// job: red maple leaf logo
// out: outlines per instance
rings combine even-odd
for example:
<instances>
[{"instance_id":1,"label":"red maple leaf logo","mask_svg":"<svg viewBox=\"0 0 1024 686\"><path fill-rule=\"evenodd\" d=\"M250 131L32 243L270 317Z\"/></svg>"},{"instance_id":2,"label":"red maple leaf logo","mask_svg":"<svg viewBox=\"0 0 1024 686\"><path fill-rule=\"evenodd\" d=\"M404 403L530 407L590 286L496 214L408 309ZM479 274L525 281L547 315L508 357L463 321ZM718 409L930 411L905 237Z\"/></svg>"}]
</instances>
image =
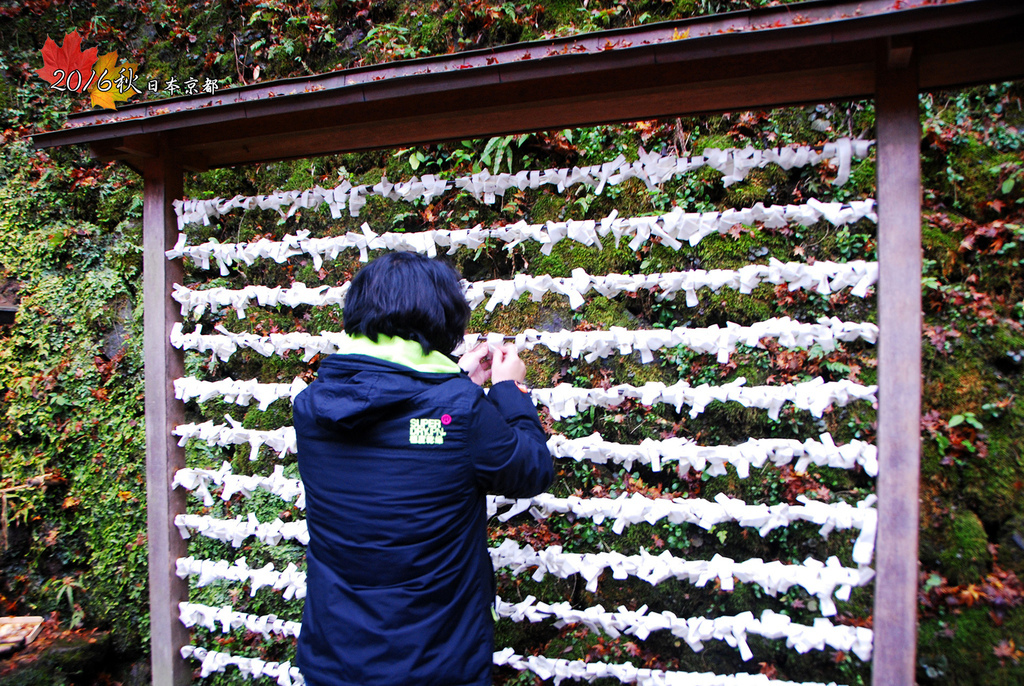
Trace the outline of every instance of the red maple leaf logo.
<instances>
[{"instance_id":1,"label":"red maple leaf logo","mask_svg":"<svg viewBox=\"0 0 1024 686\"><path fill-rule=\"evenodd\" d=\"M41 78L50 83L52 88L59 90L67 90L75 92L84 92L93 75L92 68L97 58L98 49L94 47L81 52L81 38L76 30L64 36L63 45L59 46L48 36L42 51L44 67L35 71Z\"/></svg>"}]
</instances>

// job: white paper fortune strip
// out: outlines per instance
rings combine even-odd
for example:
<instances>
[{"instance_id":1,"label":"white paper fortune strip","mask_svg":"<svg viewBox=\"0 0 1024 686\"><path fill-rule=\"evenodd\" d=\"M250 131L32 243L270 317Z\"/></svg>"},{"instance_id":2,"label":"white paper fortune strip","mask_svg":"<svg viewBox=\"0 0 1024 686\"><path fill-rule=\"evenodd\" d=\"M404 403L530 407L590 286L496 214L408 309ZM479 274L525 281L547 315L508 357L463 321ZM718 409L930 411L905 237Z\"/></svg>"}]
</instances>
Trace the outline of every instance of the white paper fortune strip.
<instances>
[{"instance_id":1,"label":"white paper fortune strip","mask_svg":"<svg viewBox=\"0 0 1024 686\"><path fill-rule=\"evenodd\" d=\"M250 584L250 596L254 597L259 589L264 587L282 591L283 600L302 600L306 594L306 573L298 569L294 563L289 563L284 571L276 571L273 564L269 563L260 568L251 568L244 557L239 558L230 564L225 560L197 559L190 556L176 559L176 575L183 580L191 576L198 576L197 585L201 588L217 581L232 581Z\"/></svg>"},{"instance_id":2,"label":"white paper fortune strip","mask_svg":"<svg viewBox=\"0 0 1024 686\"><path fill-rule=\"evenodd\" d=\"M660 440L647 438L639 444L623 444L604 441L599 433L587 437L571 439L559 434L551 436L547 441L553 457L588 461L598 464L621 464L629 472L635 463L646 465L659 472L664 463L675 463L680 473L691 469L714 477L726 474L726 464L733 464L740 478L747 478L751 466L759 468L769 461L779 467L795 462L794 470L803 472L812 464L850 470L859 464L869 476L877 476L877 449L871 444L854 439L848 444L837 446L829 433L820 434L820 441L788 439L750 439L739 445L703 446L688 438L676 437ZM212 420L197 424L193 423L176 426L172 434L180 437L179 447L192 438L223 447L248 443L250 447L250 461L256 460L260 446L266 445L278 453L280 458L297 452L294 428L288 425L275 430L246 429L227 415L230 426L214 424Z\"/></svg>"},{"instance_id":3,"label":"white paper fortune strip","mask_svg":"<svg viewBox=\"0 0 1024 686\"><path fill-rule=\"evenodd\" d=\"M268 677L276 680L277 686L302 686L305 682L297 667L292 666L289 662L269 662L256 658L234 656L224 652L212 651L203 648L190 645L181 647L180 653L183 659L193 658L201 661L201 677L205 678L216 672L224 672L229 665L233 665L239 669L243 678L250 679L261 677Z\"/></svg>"},{"instance_id":4,"label":"white paper fortune strip","mask_svg":"<svg viewBox=\"0 0 1024 686\"><path fill-rule=\"evenodd\" d=\"M532 594L521 602L509 603L496 598L496 610L499 616L510 618L516 622L529 621L533 624L553 617L557 628L570 624L582 624L615 638L624 633L645 640L653 631L666 630L684 641L696 652L701 652L705 641L720 640L739 650L744 661L754 657L746 641L747 633L771 639L786 639L788 647L802 654L815 650L824 650L826 646L846 652L852 652L865 661L870 661L873 631L867 628L837 625L825 618L816 618L812 626L793 623L790 617L765 609L758 620L750 611L733 616L680 618L671 612L649 612L646 604L635 611L621 607L615 612L607 612L600 604L581 610L574 609L567 601L550 604L539 601Z\"/></svg>"},{"instance_id":5,"label":"white paper fortune strip","mask_svg":"<svg viewBox=\"0 0 1024 686\"><path fill-rule=\"evenodd\" d=\"M543 346L556 353L576 358L583 357L588 363L615 354L639 353L644 364L653 362L653 351L682 345L699 353L714 354L719 363L725 363L740 343L754 348L762 338L776 338L780 346L790 348L808 348L817 344L826 352L833 350L837 341L847 342L859 339L872 343L877 342L878 326L869 322L845 322L835 317L819 319L817 323L802 323L786 317L766 320L745 327L730 322L723 327L688 328L633 330L613 326L609 331L563 331L551 332L527 329L515 336L514 341L520 352ZM247 333L232 333L219 324L214 328L219 334L204 334L199 330L184 334L182 322L173 325L170 343L180 349L214 353L225 362L240 348L250 349L264 356L282 355L289 351L300 350L306 363L318 354L345 352L349 338L342 332L325 332L318 334L303 332L275 333L265 336ZM484 341L500 344L506 338L501 334L472 334L465 335L464 343L452 353L459 356Z\"/></svg>"},{"instance_id":6,"label":"white paper fortune strip","mask_svg":"<svg viewBox=\"0 0 1024 686\"><path fill-rule=\"evenodd\" d=\"M229 633L234 630L244 628L252 632L261 634L267 639L272 633L285 637L299 637L302 625L298 622L280 619L275 615L255 615L234 611L230 606L214 607L188 602L179 602L179 619L186 627L201 626L211 631L217 631L219 623L221 633Z\"/></svg>"},{"instance_id":7,"label":"white paper fortune strip","mask_svg":"<svg viewBox=\"0 0 1024 686\"><path fill-rule=\"evenodd\" d=\"M670 577L688 581L700 588L717 578L722 591L733 591L735 581L758 584L770 595L785 593L791 586L800 586L818 598L822 616L835 616L836 608L832 595L843 601L848 600L852 587L866 585L874 576L874 570L867 566L844 568L836 556L829 557L825 563L808 557L802 564L784 564L778 561L765 562L759 558L752 558L738 562L716 554L711 560L686 560L674 557L668 550L655 557L642 548L640 554L628 556L615 552L587 553L564 553L559 545L536 551L530 546L521 547L514 540L506 539L501 545L489 550L495 569L509 567L514 576L533 567L532 579L539 582L549 573L560 578L578 574L586 580L586 590L596 592L599 580L605 569L611 569L613 578L620 580L635 576L655 586Z\"/></svg>"},{"instance_id":8,"label":"white paper fortune strip","mask_svg":"<svg viewBox=\"0 0 1024 686\"><path fill-rule=\"evenodd\" d=\"M271 259L281 264L294 256L308 255L318 271L326 260L332 260L347 249L359 249L361 261L367 262L369 250L414 251L435 258L439 248L448 248L447 254L452 255L460 248L475 250L491 238L504 243L509 251L527 239L541 243L541 253L550 254L555 245L566 238L588 246L603 248L602 238L613 235L617 247L623 238L629 238L629 248L635 251L653 237L676 251L686 242L695 247L704 237L715 233L724 234L737 225L749 226L760 223L769 228L782 228L792 223L809 226L824 218L836 227L866 218L877 223L873 199L857 201L824 203L811 198L805 205L765 206L760 202L749 208L699 213L685 213L679 208L661 215L629 217L619 217L617 211L599 220L572 220L529 225L524 221L488 228L478 225L469 229L442 229L411 233L375 233L366 222L361 227L361 233L353 232L338 236L312 237L308 230L300 229L276 242L265 238L249 243L221 243L212 238L200 245L188 246L185 233L180 234L174 247L165 253L169 260L187 256L204 270L210 269L211 259L218 265L221 275L226 276L234 264L253 265L258 259Z\"/></svg>"},{"instance_id":9,"label":"white paper fortune strip","mask_svg":"<svg viewBox=\"0 0 1024 686\"><path fill-rule=\"evenodd\" d=\"M690 406L689 417L701 415L712 401L738 402L744 406L768 410L769 417L775 420L787 401L819 418L832 403L842 406L857 400L876 401L877 385L866 386L845 380L826 382L820 377L808 382L771 386L744 387L746 380L741 377L732 382L716 386L703 385L694 387L683 381L667 386L660 382L650 382L638 387L622 384L608 388L578 388L564 383L552 388L532 389L531 394L534 403L547 407L553 419L557 420L573 415L590 407L614 408L629 398L648 406L658 403L672 404L680 413L684 404ZM263 411L275 400L282 398L292 399L307 385L298 377L290 384L263 384L252 380L225 379L218 381L206 381L187 377L174 380L176 397L186 403L195 397L200 403L218 397L241 406L256 400Z\"/></svg>"},{"instance_id":10,"label":"white paper fortune strip","mask_svg":"<svg viewBox=\"0 0 1024 686\"><path fill-rule=\"evenodd\" d=\"M850 286L852 295L865 298L869 288L877 282L878 263L859 260L842 263L819 261L812 264L780 261L772 257L767 265L748 265L736 270L693 270L681 272L629 275L625 274L589 275L581 268L574 269L570 277L533 276L521 274L510 280L464 282L467 300L474 309L490 296L485 309L492 312L498 304L507 305L527 293L537 303L548 293L566 296L572 309L577 309L585 303L584 296L592 290L609 298L625 293L657 289L657 299L663 300L685 292L687 307L699 305L698 291L706 287L716 291L724 287L747 294L760 284L788 285L789 290L812 289L824 296ZM240 319L245 317L245 310L255 302L260 307L342 305L349 285L309 288L299 281L286 288L251 285L240 289L218 287L197 290L175 283L172 298L181 305L182 315L201 316L208 308L216 314L223 307L232 307Z\"/></svg>"},{"instance_id":11,"label":"white paper fortune strip","mask_svg":"<svg viewBox=\"0 0 1024 686\"><path fill-rule=\"evenodd\" d=\"M724 186L743 180L751 169L777 164L786 170L829 161L839 169L834 184L841 185L848 181L853 157L865 158L875 141L844 138L824 144L820 153L807 146L794 146L762 150L752 148L705 149L702 155L687 157L664 156L640 150L637 161L627 162L623 155L603 164L569 169L525 170L512 174L490 174L487 170L450 181L428 175L393 184L384 178L374 186L362 185L354 186L346 179L330 190L318 186L307 190L277 191L269 195L245 196L238 195L228 200L222 198L174 200L180 230L192 223L210 224L210 220L236 209L273 209L283 217L293 216L300 208L316 208L327 203L333 218L339 219L347 205L351 217L358 216L368 196L375 195L392 200L411 201L421 199L427 202L451 189L467 190L479 201L492 204L509 189L535 189L545 185L554 185L560 193L572 185L583 184L594 187L595 193L600 194L606 185L617 185L631 178L639 178L651 189L675 176L708 166L722 172Z\"/></svg>"},{"instance_id":12,"label":"white paper fortune strip","mask_svg":"<svg viewBox=\"0 0 1024 686\"><path fill-rule=\"evenodd\" d=\"M860 529L853 551L853 560L859 564L870 564L877 525L876 496L870 495L855 506L843 502L827 503L798 496L799 506L786 503L752 505L720 493L711 501L698 498L650 498L639 493L623 494L615 498L582 498L577 496L559 497L546 493L531 498L517 499L487 495L487 514L504 522L521 513L528 512L539 521L557 513L589 518L599 525L607 519L615 520L611 530L618 535L628 526L643 522L654 524L665 518L672 524L693 524L708 530L721 523L735 522L742 527L755 527L763 538L775 528L786 527L797 521L806 521L822 527L819 532L825 538L835 529ZM209 485L223 485L221 499L228 500L237 492L248 498L258 487L289 500L296 499L296 508L305 509L304 487L300 480L283 478L283 468L278 464L270 477L232 474L230 463L224 462L219 470L184 468L176 471L173 487L180 486L202 498L206 507L214 504ZM204 534L220 540L237 541L244 533L223 530L219 519L215 525L203 523L211 533ZM266 540L259 532L261 524L246 522L246 530ZM499 515L500 507L509 508Z\"/></svg>"},{"instance_id":13,"label":"white paper fortune strip","mask_svg":"<svg viewBox=\"0 0 1024 686\"><path fill-rule=\"evenodd\" d=\"M797 682L773 680L762 674L747 674L721 675L708 672L696 673L640 668L628 663L620 664L551 658L536 655L526 656L515 654L513 647L494 652L494 664L501 666L508 666L521 671L528 670L544 680L553 679L556 686L567 679L591 682L600 678L617 678L620 682L645 686L836 686L835 681L824 684L817 682Z\"/></svg>"}]
</instances>

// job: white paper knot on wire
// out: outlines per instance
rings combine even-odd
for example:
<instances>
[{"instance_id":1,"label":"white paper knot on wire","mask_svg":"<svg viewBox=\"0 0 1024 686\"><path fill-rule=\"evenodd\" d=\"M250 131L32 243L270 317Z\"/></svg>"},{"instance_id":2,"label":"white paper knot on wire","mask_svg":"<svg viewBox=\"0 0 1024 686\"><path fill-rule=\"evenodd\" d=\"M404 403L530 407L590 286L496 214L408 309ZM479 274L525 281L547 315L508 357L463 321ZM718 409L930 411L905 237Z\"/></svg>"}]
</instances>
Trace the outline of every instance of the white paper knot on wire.
<instances>
[{"instance_id":1,"label":"white paper knot on wire","mask_svg":"<svg viewBox=\"0 0 1024 686\"><path fill-rule=\"evenodd\" d=\"M820 526L820 534L825 538L835 529L861 529L854 550L854 561L863 566L871 562L878 513L872 507L877 498L872 495L854 506L844 502L828 503L810 500L803 496L797 497L801 505L777 504L749 504L719 492L712 501L698 498L651 498L640 493L631 493L612 498L557 497L546 493L532 498L513 499L502 496L488 496L488 514L504 522L527 510L537 519L545 519L557 513L592 519L598 525L609 519L613 520L612 531L620 535L626 527L640 523L655 524L664 518L673 524L692 524L708 530L724 522L735 522L742 527L755 527L762 538L776 528L787 527L795 521L806 521ZM508 510L498 515L498 508L507 506Z\"/></svg>"},{"instance_id":2,"label":"white paper knot on wire","mask_svg":"<svg viewBox=\"0 0 1024 686\"><path fill-rule=\"evenodd\" d=\"M269 563L261 568L250 568L243 556L231 563L223 559L219 560L199 559L190 556L176 559L176 575L183 580L191 576L198 576L197 586L202 587L218 581L236 581L250 584L250 596L254 597L260 588L266 587L282 591L282 596L285 600L304 599L306 592L306 574L298 569L294 563L289 563L283 571L276 571L273 564Z\"/></svg>"},{"instance_id":3,"label":"white paper knot on wire","mask_svg":"<svg viewBox=\"0 0 1024 686\"><path fill-rule=\"evenodd\" d=\"M826 382L820 377L812 381L776 386L743 387L746 378L741 377L732 382L717 386L701 385L694 388L684 381L668 386L660 382L650 382L640 387L622 384L608 388L579 388L563 383L553 388L539 388L531 391L535 403L546 406L555 421L573 415L590 407L614 408L627 399L634 399L645 405L664 403L674 405L678 413L684 405L690 405L689 417L695 417L702 413L712 401L737 402L744 406L768 410L769 417L776 421L783 406L789 402L819 418L831 404L843 406L856 400L876 401L877 386L865 386L846 380Z\"/></svg>"},{"instance_id":4,"label":"white paper knot on wire","mask_svg":"<svg viewBox=\"0 0 1024 686\"><path fill-rule=\"evenodd\" d=\"M298 376L290 384L276 383L259 383L255 379L245 380L225 379L217 381L205 381L192 377L174 379L175 397L185 402L195 399L201 403L220 397L225 402L246 406L255 399L261 411L265 411L274 400L287 398L291 401L308 385Z\"/></svg>"},{"instance_id":5,"label":"white paper knot on wire","mask_svg":"<svg viewBox=\"0 0 1024 686\"><path fill-rule=\"evenodd\" d=\"M651 633L664 630L683 640L696 652L702 651L705 641L717 640L739 649L744 660L754 657L745 639L749 633L771 639L785 639L788 647L794 648L802 654L814 650L824 650L826 645L836 650L852 652L865 661L870 660L873 632L868 628L836 625L824 618L816 618L812 626L793 623L790 617L765 609L758 620L750 611L734 616L681 618L670 612L649 612L646 604L633 612L621 606L614 612L607 612L600 604L578 611L566 601L551 604L538 601L532 595L517 603L509 603L497 597L495 605L498 615L517 622L528 621L533 623L555 618L555 627L561 628L569 624L584 624L592 630L616 638L622 634L633 635L645 641Z\"/></svg>"},{"instance_id":6,"label":"white paper knot on wire","mask_svg":"<svg viewBox=\"0 0 1024 686\"><path fill-rule=\"evenodd\" d=\"M706 672L697 673L640 668L628 663L621 664L552 658L536 655L524 656L516 654L511 647L494 653L493 662L500 666L508 666L521 671L529 670L543 680L553 679L556 686L567 679L592 682L597 679L614 678L623 683L636 684L640 686L836 686L835 681L830 683L778 681L770 680L764 674L745 674L723 675Z\"/></svg>"},{"instance_id":7,"label":"white paper knot on wire","mask_svg":"<svg viewBox=\"0 0 1024 686\"><path fill-rule=\"evenodd\" d=\"M614 552L590 553L564 553L559 545L536 551L530 546L520 547L514 540L506 539L501 546L489 549L495 569L507 568L515 575L533 568L532 578L539 582L549 573L563 579L578 574L584 578L588 592L596 592L599 580L604 570L611 570L613 578L621 580L635 575L654 586L669 578L686 580L701 588L715 579L723 591L732 591L735 581L758 584L771 596L785 592L792 586L801 586L809 593L817 597L822 615L827 617L837 614L833 597L846 601L853 587L865 585L874 577L871 567L847 568L833 555L825 563L809 558L801 564L784 564L778 561L765 562L757 557L738 562L718 555L709 560L684 560L673 556L668 550L654 557L642 549L639 555L628 556Z\"/></svg>"},{"instance_id":8,"label":"white paper knot on wire","mask_svg":"<svg viewBox=\"0 0 1024 686\"><path fill-rule=\"evenodd\" d=\"M560 194L572 185L583 184L593 187L599 195L607 185L617 185L631 178L638 178L651 189L673 177L707 165L721 172L725 187L745 179L750 170L776 164L787 170L828 161L837 167L836 185L842 185L849 179L852 157L865 158L875 141L843 138L825 144L820 152L806 146L792 146L762 150L753 148L704 149L703 154L690 157L665 156L640 150L636 161L628 162L622 154L613 160L592 166L541 170L525 170L512 174L491 174L487 169L449 181L430 175L395 183L384 178L372 187L365 185L354 186L346 179L332 190L318 186L305 190L275 191L269 195L237 196L227 200L221 198L174 200L179 229L193 223L210 224L210 220L237 209L272 209L284 217L293 216L299 209L314 209L326 203L333 218L339 219L347 205L351 217L357 217L370 195L409 202L420 198L427 202L451 189L465 190L481 202L492 204L510 189L536 189L544 185L554 185Z\"/></svg>"},{"instance_id":9,"label":"white paper knot on wire","mask_svg":"<svg viewBox=\"0 0 1024 686\"><path fill-rule=\"evenodd\" d=\"M258 488L278 496L288 502L295 501L295 507L305 509L305 492L302 482L298 479L285 477L283 465L276 465L269 476L257 475L243 475L233 474L230 462L224 461L220 469L216 470L191 468L182 468L176 472L172 482L172 488L180 487L194 492L203 499L204 505L210 507L214 502L209 490L209 485L222 486L221 499L228 502L236 493L248 498Z\"/></svg>"},{"instance_id":10,"label":"white paper knot on wire","mask_svg":"<svg viewBox=\"0 0 1024 686\"><path fill-rule=\"evenodd\" d=\"M810 464L846 469L861 465L869 476L877 476L877 447L862 441L853 440L848 444L837 446L829 433L822 433L818 442L808 438L803 442L793 439L752 439L735 446L725 445L703 446L688 438L676 437L661 440L645 439L639 444L632 445L607 442L597 432L587 437L571 439L559 434L550 437L547 443L554 457L587 460L596 464L614 463L623 465L628 472L636 462L648 466L659 472L665 462L673 462L680 471L692 470L718 476L727 474L726 465L732 463L739 478L748 478L751 466L759 468L769 461L779 467L795 462L795 471L805 472Z\"/></svg>"},{"instance_id":11,"label":"white paper knot on wire","mask_svg":"<svg viewBox=\"0 0 1024 686\"><path fill-rule=\"evenodd\" d=\"M191 439L201 440L212 446L225 447L248 443L250 447L249 461L255 461L258 457L259 448L265 444L277 453L279 459L283 459L288 453L295 454L297 451L294 427L287 426L272 430L245 429L240 422L225 414L228 425L216 424L211 420L198 424L194 423L179 425L173 429L172 434L181 438L178 443L181 448Z\"/></svg>"},{"instance_id":12,"label":"white paper knot on wire","mask_svg":"<svg viewBox=\"0 0 1024 686\"><path fill-rule=\"evenodd\" d=\"M519 274L512 279L463 282L467 301L473 309L490 296L485 309L492 311L499 305L507 305L527 293L534 302L540 302L546 292L567 296L571 309L577 309L585 303L585 295L592 291L609 298L625 293L656 289L659 301L674 297L679 292L685 293L687 306L694 307L699 304L698 291L703 288L711 289L732 288L746 295L763 282L778 285L786 284L790 290L811 289L825 295L850 286L853 296L864 297L877 281L879 264L861 260L839 263L820 261L813 264L789 262L785 264L771 257L768 265L748 265L736 270L694 270L682 272L629 275L624 274L590 275L581 268L574 269L570 277L534 276ZM310 305L315 306L341 305L350 282L337 287L309 288L299 281L286 288L249 285L241 289L211 288L199 290L175 284L171 297L181 305L182 315L201 316L208 308L215 313L225 306L233 308L241 320L254 300L261 307Z\"/></svg>"},{"instance_id":13,"label":"white paper knot on wire","mask_svg":"<svg viewBox=\"0 0 1024 686\"><path fill-rule=\"evenodd\" d=\"M222 633L227 633L242 628L252 632L261 634L269 640L271 632L282 637L299 637L302 625L296 621L284 620L274 615L254 615L235 611L230 606L214 607L188 602L179 602L179 619L185 627L203 626L211 631L216 631L219 625Z\"/></svg>"},{"instance_id":14,"label":"white paper knot on wire","mask_svg":"<svg viewBox=\"0 0 1024 686\"><path fill-rule=\"evenodd\" d=\"M359 231L337 236L311 237L309 230L301 229L275 242L265 238L245 243L221 243L212 237L200 245L188 246L186 234L181 233L174 247L164 253L168 259L187 257L206 271L215 260L222 276L227 276L235 264L253 265L259 259L270 259L280 264L293 257L309 255L316 270L348 249L358 249L361 261L368 261L368 250L412 251L435 258L439 248L448 248L447 254L453 255L461 248L475 250L491 238L504 243L509 251L527 240L540 243L542 253L548 255L561 240L566 239L591 247L603 248L602 239L612 234L617 248L623 239L629 239L629 248L635 251L653 238L676 251L686 243L693 247L709 235L727 233L733 226L761 224L769 228L781 228L793 223L808 227L823 218L838 227L866 218L877 222L873 199L848 202L821 202L812 198L806 204L765 206L760 202L751 207L688 214L677 207L670 212L651 216L620 217L616 209L600 220L574 220L529 224L524 221L486 228L479 224L469 229L439 229L413 233L375 232L364 222Z\"/></svg>"},{"instance_id":15,"label":"white paper knot on wire","mask_svg":"<svg viewBox=\"0 0 1024 686\"><path fill-rule=\"evenodd\" d=\"M615 354L639 353L643 364L652 363L654 350L683 346L700 353L714 354L719 363L726 363L739 344L760 348L761 338L775 338L783 348L807 348L818 344L826 353L834 349L838 340L846 342L861 339L873 344L877 339L878 327L870 322L845 322L834 317L819 319L818 323L800 323L787 318L773 318L746 327L728 322L724 328L717 325L701 328L677 327L673 329L633 330L613 326L607 331L567 331L547 332L529 328L513 337L518 351L531 350L541 344L557 354L584 359L589 362ZM170 337L171 344L179 349L213 353L225 362L240 348L250 349L266 357L273 355L282 356L290 351L301 350L304 363L316 356L345 352L351 340L344 332L323 332L316 334L305 332L274 333L264 336L248 333L234 333L217 324L217 334L204 334L200 329L184 334L182 322L174 323ZM495 344L503 343L506 336L493 332L488 334L470 333L452 353L459 357L482 341L496 337Z\"/></svg>"},{"instance_id":16,"label":"white paper knot on wire","mask_svg":"<svg viewBox=\"0 0 1024 686\"><path fill-rule=\"evenodd\" d=\"M542 345L554 352L590 362L616 354L640 353L642 363L647 364L653 361L653 350L683 346L700 353L715 354L719 363L726 363L739 344L760 348L761 338L776 338L780 346L790 348L808 348L818 344L826 353L834 349L837 341L847 342L859 339L872 343L877 341L878 327L870 322L845 322L836 318L821 318L815 324L798 322L787 317L770 319L747 326L742 326L729 322L724 328L717 325L701 328L678 327L671 329L633 330L613 326L607 331L567 331L547 332L529 328L514 336L514 343L520 352ZM454 351L454 355L461 355L492 334L469 333L465 335L463 343Z\"/></svg>"},{"instance_id":17,"label":"white paper knot on wire","mask_svg":"<svg viewBox=\"0 0 1024 686\"><path fill-rule=\"evenodd\" d=\"M269 522L259 522L254 513L250 512L244 520L241 514L230 520L220 519L207 515L177 514L174 521L183 539L191 538L190 529L195 530L198 534L217 540L230 543L237 549L248 537L255 537L267 545L274 546L284 540L293 540L303 545L308 544L309 538L305 519L284 523L279 517Z\"/></svg>"},{"instance_id":18,"label":"white paper knot on wire","mask_svg":"<svg viewBox=\"0 0 1024 686\"><path fill-rule=\"evenodd\" d=\"M213 651L190 645L181 647L180 653L183 659L193 658L201 661L201 677L205 678L216 672L224 672L228 666L234 666L239 669L242 677L248 679L254 679L260 677L269 677L276 680L277 686L302 686L305 682L297 667L293 667L289 662L268 662L261 659L235 656L223 652Z\"/></svg>"}]
</instances>

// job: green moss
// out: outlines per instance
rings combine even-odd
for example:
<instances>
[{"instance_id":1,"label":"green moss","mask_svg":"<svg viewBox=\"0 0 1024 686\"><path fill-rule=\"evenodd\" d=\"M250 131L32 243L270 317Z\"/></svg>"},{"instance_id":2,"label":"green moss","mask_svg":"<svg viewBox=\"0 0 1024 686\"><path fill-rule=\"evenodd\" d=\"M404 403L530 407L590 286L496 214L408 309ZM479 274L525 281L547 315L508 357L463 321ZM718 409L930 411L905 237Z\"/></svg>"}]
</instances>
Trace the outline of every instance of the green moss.
<instances>
[{"instance_id":1,"label":"green moss","mask_svg":"<svg viewBox=\"0 0 1024 686\"><path fill-rule=\"evenodd\" d=\"M787 181L787 172L777 165L769 165L764 168L751 170L743 183L735 184L726 189L725 200L729 207L743 208L750 207L759 202L771 205L777 189Z\"/></svg>"},{"instance_id":2,"label":"green moss","mask_svg":"<svg viewBox=\"0 0 1024 686\"><path fill-rule=\"evenodd\" d=\"M613 326L629 328L635 327L635 319L620 304L601 296L597 296L584 305L582 312L583 319L592 324L600 324L604 330L608 330Z\"/></svg>"},{"instance_id":3,"label":"green moss","mask_svg":"<svg viewBox=\"0 0 1024 686\"><path fill-rule=\"evenodd\" d=\"M985 523L992 526L997 526L1024 509L1024 489L1020 488L1024 480L1024 459L1021 455L1020 447L1023 437L1020 430L1020 423L1006 434L989 434L988 457L969 462L965 470L963 493Z\"/></svg>"},{"instance_id":4,"label":"green moss","mask_svg":"<svg viewBox=\"0 0 1024 686\"><path fill-rule=\"evenodd\" d=\"M988 540L983 524L976 513L966 510L960 510L953 515L946 529L946 543L939 555L943 573L953 583L958 584L973 583L984 577L992 560L987 548Z\"/></svg>"},{"instance_id":5,"label":"green moss","mask_svg":"<svg viewBox=\"0 0 1024 686\"><path fill-rule=\"evenodd\" d=\"M918 660L918 678L922 684L966 686L1013 686L1024 682L1024 660L1016 662L1011 659L999 660L994 650L1007 636L1024 637L1024 607L1018 607L1008 611L1000 626L993 621L988 608L977 607L963 608L956 614L924 619L919 623Z\"/></svg>"},{"instance_id":6,"label":"green moss","mask_svg":"<svg viewBox=\"0 0 1024 686\"><path fill-rule=\"evenodd\" d=\"M581 268L589 274L598 275L628 271L636 262L636 255L624 245L616 249L611 239L605 240L603 249L593 248L568 239L562 239L551 250L550 256L542 253L540 244L530 241L522 246L522 256L528 266L529 273L536 275L548 274L554 277L569 277L574 269Z\"/></svg>"}]
</instances>

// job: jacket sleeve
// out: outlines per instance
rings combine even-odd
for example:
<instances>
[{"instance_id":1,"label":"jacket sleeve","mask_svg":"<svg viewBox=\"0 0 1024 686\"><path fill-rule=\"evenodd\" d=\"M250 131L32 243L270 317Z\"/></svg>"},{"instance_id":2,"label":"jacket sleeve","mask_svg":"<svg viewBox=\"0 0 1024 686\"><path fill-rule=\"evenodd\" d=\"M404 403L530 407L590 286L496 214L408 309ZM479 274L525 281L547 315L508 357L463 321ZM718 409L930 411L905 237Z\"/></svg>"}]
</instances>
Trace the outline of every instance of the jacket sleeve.
<instances>
[{"instance_id":1,"label":"jacket sleeve","mask_svg":"<svg viewBox=\"0 0 1024 686\"><path fill-rule=\"evenodd\" d=\"M537 412L528 394L521 391L513 381L504 381L493 386L488 395L480 394L475 404L468 443L469 452L475 468L477 483L482 490L510 497L531 497L546 490L554 478L553 462Z\"/></svg>"}]
</instances>

